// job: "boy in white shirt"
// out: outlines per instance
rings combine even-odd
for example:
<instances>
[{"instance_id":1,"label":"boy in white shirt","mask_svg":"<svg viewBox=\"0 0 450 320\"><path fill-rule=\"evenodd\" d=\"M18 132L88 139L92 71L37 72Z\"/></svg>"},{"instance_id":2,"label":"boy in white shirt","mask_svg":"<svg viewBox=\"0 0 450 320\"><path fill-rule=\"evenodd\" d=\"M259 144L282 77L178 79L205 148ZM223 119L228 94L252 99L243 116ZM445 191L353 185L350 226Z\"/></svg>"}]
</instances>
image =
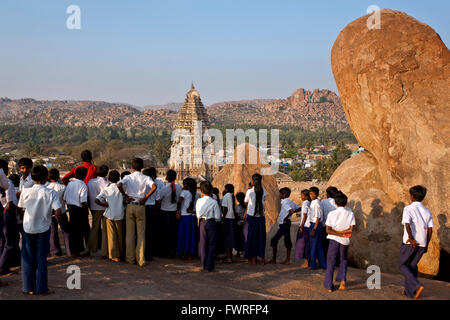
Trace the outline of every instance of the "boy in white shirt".
<instances>
[{"instance_id":1,"label":"boy in white shirt","mask_svg":"<svg viewBox=\"0 0 450 320\"><path fill-rule=\"evenodd\" d=\"M64 193L64 200L67 204L70 219L69 226L70 233L69 234L69 245L71 256L75 258L80 256L81 252L84 252L83 234L85 219L85 212L87 209L87 187L83 180L84 180L87 174L87 169L81 166L75 169L75 175L76 179L69 182Z\"/></svg>"},{"instance_id":2,"label":"boy in white shirt","mask_svg":"<svg viewBox=\"0 0 450 320\"><path fill-rule=\"evenodd\" d=\"M201 258L203 270L210 272L214 271L215 256L215 252L217 244L217 227L216 223L220 220L221 212L217 201L212 198L213 192L213 185L208 181L203 181L200 185L200 189L204 196L196 202L196 214L198 219L200 232L199 251Z\"/></svg>"},{"instance_id":3,"label":"boy in white shirt","mask_svg":"<svg viewBox=\"0 0 450 320\"><path fill-rule=\"evenodd\" d=\"M310 207L310 231L309 229L310 237L310 268L313 270L317 269L316 262L316 258L318 258L320 267L326 270L326 262L322 246L322 239L321 235L323 231L322 230L322 225L321 220L323 219L323 215L322 210L320 204L319 193L319 189L316 187L312 187L309 189L310 191L311 202Z\"/></svg>"},{"instance_id":4,"label":"boy in white shirt","mask_svg":"<svg viewBox=\"0 0 450 320\"><path fill-rule=\"evenodd\" d=\"M402 294L415 299L419 299L425 287L417 280L418 270L418 264L423 254L427 252L428 246L432 236L432 229L434 226L431 211L422 204L427 192L426 188L422 186L413 186L409 191L412 203L404 208L402 222L404 229L403 243L400 249L399 264L399 268L405 278L405 287Z\"/></svg>"},{"instance_id":5,"label":"boy in white shirt","mask_svg":"<svg viewBox=\"0 0 450 320\"><path fill-rule=\"evenodd\" d=\"M16 216L18 200L16 196L15 187L13 183L10 179L6 179L8 186L7 188L3 188L4 184L2 182L2 188L6 195L1 200L4 209L0 214L0 241L2 242L0 246L0 275L3 276L10 275L10 268L14 266L18 251L19 233L17 223L17 214ZM9 170L7 161L0 159L0 169L5 178Z\"/></svg>"},{"instance_id":6,"label":"boy in white shirt","mask_svg":"<svg viewBox=\"0 0 450 320\"><path fill-rule=\"evenodd\" d=\"M336 187L332 186L331 186L326 189L326 199L322 199L320 204L321 204L322 213L323 213L322 221L322 225L323 231L326 227L326 221L329 213L334 210L337 209L334 198L336 193L339 191ZM329 239L327 238L327 234L326 232L322 232L322 247L324 252L324 256L326 257L329 243Z\"/></svg>"},{"instance_id":7,"label":"boy in white shirt","mask_svg":"<svg viewBox=\"0 0 450 320\"><path fill-rule=\"evenodd\" d=\"M293 200L288 199L292 191L286 187L279 190L280 195L281 205L279 217L279 228L277 232L271 240L271 246L273 250L273 255L271 261L272 264L276 264L277 250L278 242L283 236L286 249L286 259L281 263L286 265L290 264L290 257L292 245L291 237L290 233L291 223L291 216L295 213L300 211L302 208L292 201Z\"/></svg>"},{"instance_id":8,"label":"boy in white shirt","mask_svg":"<svg viewBox=\"0 0 450 320\"><path fill-rule=\"evenodd\" d=\"M60 177L59 170L54 168L49 171L49 181L46 185L46 187L57 192L58 196L61 206L61 213L58 217L52 216L51 232L50 239L50 256L62 256L62 251L59 239L58 229L58 225L61 220L61 227L63 230L63 236L64 234L66 249L68 246L68 233L64 232L65 229L67 232L67 218L64 199L65 185L59 183Z\"/></svg>"},{"instance_id":9,"label":"boy in white shirt","mask_svg":"<svg viewBox=\"0 0 450 320\"><path fill-rule=\"evenodd\" d=\"M119 171L113 170L109 172L108 179L110 184L102 190L95 200L97 204L105 208L104 214L106 227L104 231L106 235L107 241L108 258L114 262L118 262L123 258L124 254L123 222L124 216L124 210L123 197L117 186L117 183L120 179Z\"/></svg>"},{"instance_id":10,"label":"boy in white shirt","mask_svg":"<svg viewBox=\"0 0 450 320\"><path fill-rule=\"evenodd\" d=\"M17 198L21 197L20 196L21 191L22 192L24 188L28 188L32 187L34 183L31 177L31 171L33 166L33 162L32 159L28 158L21 158L18 162L18 167L21 174L19 186L19 191L17 194ZM24 232L23 231L23 214L24 214L23 210L19 209L17 210L18 228L20 233Z\"/></svg>"},{"instance_id":11,"label":"boy in white shirt","mask_svg":"<svg viewBox=\"0 0 450 320\"><path fill-rule=\"evenodd\" d=\"M310 237L309 233L310 223L310 202L311 204L310 192L307 188L301 191L302 208L301 206L301 223L297 235L295 253L294 255L296 259L300 260L304 259L304 263L299 267L303 269L309 268L310 248L310 242L309 244Z\"/></svg>"},{"instance_id":12,"label":"boy in white shirt","mask_svg":"<svg viewBox=\"0 0 450 320\"><path fill-rule=\"evenodd\" d=\"M99 238L101 226L103 231L102 234L102 240L101 244L102 252L102 257L107 255L106 241L107 243L106 233L106 229L105 220L103 219L103 215L105 211L104 207L100 206L96 203L96 199L103 189L109 184L106 178L108 174L109 169L107 165L102 165L97 168L97 177L90 179L87 185L88 191L88 197L89 207L92 217L92 225L89 236L88 247L88 255L96 253L98 250Z\"/></svg>"},{"instance_id":13,"label":"boy in white shirt","mask_svg":"<svg viewBox=\"0 0 450 320\"><path fill-rule=\"evenodd\" d=\"M143 166L143 160L140 158L134 158L131 165L133 172L129 175L125 176L118 184L118 188L127 202L126 211L126 250L126 261L131 264L137 263L140 267L146 266L145 253L145 239L146 221L145 204L149 197L156 191L156 187L151 178L141 173Z\"/></svg>"},{"instance_id":14,"label":"boy in white shirt","mask_svg":"<svg viewBox=\"0 0 450 320\"><path fill-rule=\"evenodd\" d=\"M347 196L339 191L335 195L335 202L338 208L335 210L329 213L326 223L327 238L330 240L327 258L327 268L324 282L324 286L329 292L333 292L333 276L338 254L340 255L340 261L339 272L336 278L336 281L340 282L339 290L345 290L346 286L347 263L347 254L351 236L355 225L355 217L351 209L345 207L347 203Z\"/></svg>"},{"instance_id":15,"label":"boy in white shirt","mask_svg":"<svg viewBox=\"0 0 450 320\"><path fill-rule=\"evenodd\" d=\"M48 189L44 186L48 177L48 171L46 167L42 166L37 166L32 169L31 175L35 184L30 188L26 188L22 190L19 201L18 206L24 210L22 249L22 274L23 292L30 295L37 294L47 295L54 292L48 290L47 263L47 255L49 248L51 218L53 211L56 216L61 215L61 207L57 193L53 190Z\"/></svg>"}]
</instances>

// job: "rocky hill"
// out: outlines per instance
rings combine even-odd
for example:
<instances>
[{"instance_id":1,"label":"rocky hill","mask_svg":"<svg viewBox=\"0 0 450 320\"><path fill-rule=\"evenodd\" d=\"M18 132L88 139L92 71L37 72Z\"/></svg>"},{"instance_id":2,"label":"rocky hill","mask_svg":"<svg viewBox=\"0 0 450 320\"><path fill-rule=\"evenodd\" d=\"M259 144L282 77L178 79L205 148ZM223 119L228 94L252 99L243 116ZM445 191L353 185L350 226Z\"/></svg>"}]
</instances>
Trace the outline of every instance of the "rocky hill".
<instances>
[{"instance_id":1,"label":"rocky hill","mask_svg":"<svg viewBox=\"0 0 450 320\"><path fill-rule=\"evenodd\" d=\"M163 105L168 108L160 108L153 106L138 108L130 105L97 101L74 101L70 100L58 101L41 101L28 98L12 100L7 98L0 98L0 124L25 125L91 126L150 127L171 128L177 118L178 103ZM310 91L299 89L286 99L261 99L234 101L218 103L207 107L211 124L226 125L262 125L279 126L284 125L312 130L323 128L334 128L338 130L345 130L349 128L338 96L334 92L327 90L318 90Z\"/></svg>"}]
</instances>

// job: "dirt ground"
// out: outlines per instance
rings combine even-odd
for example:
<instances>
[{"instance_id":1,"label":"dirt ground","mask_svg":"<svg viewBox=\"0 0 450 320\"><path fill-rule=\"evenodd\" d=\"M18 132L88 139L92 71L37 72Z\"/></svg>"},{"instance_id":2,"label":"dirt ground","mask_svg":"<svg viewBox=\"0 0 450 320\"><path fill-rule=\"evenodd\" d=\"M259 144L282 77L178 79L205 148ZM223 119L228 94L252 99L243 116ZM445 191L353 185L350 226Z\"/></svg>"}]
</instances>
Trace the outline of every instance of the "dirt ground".
<instances>
[{"instance_id":1,"label":"dirt ground","mask_svg":"<svg viewBox=\"0 0 450 320\"><path fill-rule=\"evenodd\" d=\"M290 265L247 265L242 259L231 264L221 263L217 264L217 271L213 273L205 273L201 270L199 258L189 263L180 259L168 259L156 258L143 268L123 262L116 263L97 257L74 259L66 257L49 258L49 286L56 294L43 297L23 295L21 291L21 274L19 269L11 276L1 279L8 286L0 287L0 300L15 299L37 300L44 299L89 299L136 299L167 300L171 299L190 300L204 299L233 300L257 300L261 299L290 300L321 299L379 300L408 299L401 295L403 279L401 275L381 274L381 290L369 290L366 285L368 274L363 270L348 268L348 291L336 291L330 294L323 288L324 270L301 270L297 262ZM422 299L427 300L450 300L450 283L420 278L425 288ZM67 290L66 282L69 275L66 271L69 265L78 265L81 269L81 290Z\"/></svg>"}]
</instances>

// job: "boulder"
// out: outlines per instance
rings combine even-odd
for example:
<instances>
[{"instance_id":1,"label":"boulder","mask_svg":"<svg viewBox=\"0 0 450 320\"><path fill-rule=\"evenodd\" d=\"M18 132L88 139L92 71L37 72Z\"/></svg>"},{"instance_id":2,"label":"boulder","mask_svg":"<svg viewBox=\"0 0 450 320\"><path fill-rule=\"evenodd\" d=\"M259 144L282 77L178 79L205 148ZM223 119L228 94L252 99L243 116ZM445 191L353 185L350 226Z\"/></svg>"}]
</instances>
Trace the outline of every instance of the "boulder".
<instances>
[{"instance_id":1,"label":"boulder","mask_svg":"<svg viewBox=\"0 0 450 320\"><path fill-rule=\"evenodd\" d=\"M397 261L402 232L401 215L404 206L410 203L408 190L411 186L421 184L429 190L424 203L432 211L435 230L428 253L423 256L418 270L425 274L434 275L438 274L441 249L450 252L449 236L444 234L449 221L450 164L449 159L450 123L450 52L439 36L431 27L401 12L382 9L381 14L381 29L370 29L366 26L369 16L364 16L349 24L339 35L332 49L332 68L348 122L360 145L368 151L346 161L336 171L329 182L347 192L359 223L349 254L353 263L363 267L368 263L379 265L383 271L398 272Z\"/></svg>"},{"instance_id":2,"label":"boulder","mask_svg":"<svg viewBox=\"0 0 450 320\"><path fill-rule=\"evenodd\" d=\"M233 184L235 188L235 195L239 192L247 193L249 182L251 182L251 176L255 173L261 173L261 169L264 168L270 169L270 165L266 163L256 147L247 143L246 143L238 146L235 150L233 156L233 163L223 165L224 166L215 177L212 183L214 187L217 187L222 192L226 184ZM276 222L279 214L280 206L279 189L274 175L263 175L262 184L266 192L265 211L267 232Z\"/></svg>"}]
</instances>

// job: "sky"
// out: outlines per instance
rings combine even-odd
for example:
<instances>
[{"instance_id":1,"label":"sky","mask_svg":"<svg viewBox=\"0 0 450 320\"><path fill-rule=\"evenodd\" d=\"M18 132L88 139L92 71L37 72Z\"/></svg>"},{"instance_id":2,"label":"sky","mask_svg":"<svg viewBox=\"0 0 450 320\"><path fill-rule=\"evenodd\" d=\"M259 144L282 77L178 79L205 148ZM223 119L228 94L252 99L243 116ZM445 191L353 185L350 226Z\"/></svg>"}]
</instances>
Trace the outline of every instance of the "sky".
<instances>
[{"instance_id":1,"label":"sky","mask_svg":"<svg viewBox=\"0 0 450 320\"><path fill-rule=\"evenodd\" d=\"M131 104L136 106L182 102L193 80L205 105L223 101L262 98L286 98L299 88L337 90L331 69L330 54L332 46L340 31L349 23L366 13L367 8L371 5L403 11L435 29L448 46L450 42L450 0L342 0L338 1L242 0L145 0L42 0L38 1L0 0L0 97L19 98L27 97L45 100L98 100ZM81 30L69 30L65 24L70 15L66 11L71 4L80 6Z\"/></svg>"}]
</instances>

